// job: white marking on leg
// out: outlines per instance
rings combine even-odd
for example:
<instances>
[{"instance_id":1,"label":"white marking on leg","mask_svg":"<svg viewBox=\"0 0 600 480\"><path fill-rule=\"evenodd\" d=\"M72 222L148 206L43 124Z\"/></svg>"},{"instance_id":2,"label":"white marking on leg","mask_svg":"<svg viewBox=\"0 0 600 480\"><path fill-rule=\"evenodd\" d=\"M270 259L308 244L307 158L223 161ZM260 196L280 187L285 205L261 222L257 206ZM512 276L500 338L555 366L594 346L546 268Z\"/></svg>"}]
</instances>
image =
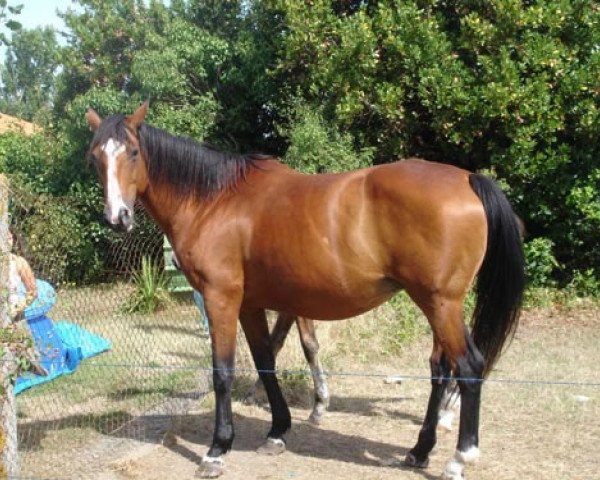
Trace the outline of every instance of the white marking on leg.
<instances>
[{"instance_id":1,"label":"white marking on leg","mask_svg":"<svg viewBox=\"0 0 600 480\"><path fill-rule=\"evenodd\" d=\"M438 428L449 432L453 430L452 422L455 415L454 411L442 409L444 410L440 410L438 424Z\"/></svg>"},{"instance_id":2,"label":"white marking on leg","mask_svg":"<svg viewBox=\"0 0 600 480\"><path fill-rule=\"evenodd\" d=\"M224 462L221 456L217 457L210 457L206 455L205 454L202 458L202 463L207 464L217 464L222 465L225 463Z\"/></svg>"},{"instance_id":3,"label":"white marking on leg","mask_svg":"<svg viewBox=\"0 0 600 480\"><path fill-rule=\"evenodd\" d=\"M457 411L459 410L461 402L460 397L460 393L452 389L450 394L446 388L442 400L442 407L438 416L438 428L448 431L453 431L452 422Z\"/></svg>"},{"instance_id":4,"label":"white marking on leg","mask_svg":"<svg viewBox=\"0 0 600 480\"><path fill-rule=\"evenodd\" d=\"M463 452L459 451L456 452L455 457L464 463L475 463L480 456L480 452L479 447L473 446Z\"/></svg>"},{"instance_id":5,"label":"white marking on leg","mask_svg":"<svg viewBox=\"0 0 600 480\"><path fill-rule=\"evenodd\" d=\"M106 175L107 179L106 192L106 212L108 213L109 221L114 225L118 224L119 220L119 213L122 208L129 210L123 200L121 191L117 176L117 157L125 151L125 146L111 138L101 147L107 157L107 162Z\"/></svg>"}]
</instances>

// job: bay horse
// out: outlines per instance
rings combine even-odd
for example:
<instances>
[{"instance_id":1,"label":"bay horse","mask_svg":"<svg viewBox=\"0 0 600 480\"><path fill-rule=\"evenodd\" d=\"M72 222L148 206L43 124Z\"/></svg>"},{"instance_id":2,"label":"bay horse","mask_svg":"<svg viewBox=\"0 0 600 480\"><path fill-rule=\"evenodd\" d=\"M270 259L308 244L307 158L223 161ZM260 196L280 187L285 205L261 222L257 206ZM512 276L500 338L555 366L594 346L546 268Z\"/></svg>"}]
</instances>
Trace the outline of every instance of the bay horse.
<instances>
[{"instance_id":1,"label":"bay horse","mask_svg":"<svg viewBox=\"0 0 600 480\"><path fill-rule=\"evenodd\" d=\"M134 227L134 201L138 198L166 235L190 284L203 294L210 325L216 405L215 426L211 445L195 475L205 478L220 476L224 470L223 455L231 449L234 433L231 399L238 318L245 335L271 407L272 425L261 453L280 453L285 450L284 436L291 426L291 416L277 380L265 309L321 320L345 319L367 312L403 288L427 317L434 337L430 360L431 392L424 420L415 446L406 454L405 465L424 468L436 441L436 427L442 396L451 375L456 378L461 398L457 451L444 470L445 479L463 479L465 465L479 457L479 416L482 381L488 374L517 327L524 284L524 262L518 222L506 197L491 179L448 165L414 158L346 173L307 175L294 171L270 156L223 153L185 137L178 137L144 123L148 107L147 101L129 116L118 114L103 119L91 108L85 115L94 135L88 152L103 185L106 221L116 229L130 232ZM463 319L463 301L476 278L477 299L470 332Z\"/></svg>"}]
</instances>

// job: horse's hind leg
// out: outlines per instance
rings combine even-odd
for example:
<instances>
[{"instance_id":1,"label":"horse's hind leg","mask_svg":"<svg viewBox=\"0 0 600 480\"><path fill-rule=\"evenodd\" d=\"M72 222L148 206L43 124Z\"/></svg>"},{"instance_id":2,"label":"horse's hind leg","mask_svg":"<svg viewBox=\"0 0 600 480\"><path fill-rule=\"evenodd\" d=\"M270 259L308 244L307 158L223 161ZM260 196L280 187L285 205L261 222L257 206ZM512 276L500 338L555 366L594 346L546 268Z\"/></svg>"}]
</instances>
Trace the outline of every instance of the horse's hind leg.
<instances>
[{"instance_id":1,"label":"horse's hind leg","mask_svg":"<svg viewBox=\"0 0 600 480\"><path fill-rule=\"evenodd\" d=\"M462 318L463 300L459 299L443 298L439 295L433 295L427 298L415 297L428 318L433 331L435 344L437 345L432 356L432 372L434 377L448 378L451 369L457 379L461 397L459 439L456 453L452 461L448 464L444 473L444 479L458 480L463 478L464 464L474 462L479 455L478 442L479 414L481 383L484 366L483 358L475 346ZM448 381L437 382L433 379L428 411L416 445L409 453L406 460L407 464L419 467L426 467L428 456L436 441L436 429L440 404Z\"/></svg>"},{"instance_id":2,"label":"horse's hind leg","mask_svg":"<svg viewBox=\"0 0 600 480\"><path fill-rule=\"evenodd\" d=\"M438 430L451 431L453 428L452 423L455 417L455 413L460 407L460 395L458 386L455 380L451 380L448 384L443 394L439 416L438 426Z\"/></svg>"},{"instance_id":3,"label":"horse's hind leg","mask_svg":"<svg viewBox=\"0 0 600 480\"><path fill-rule=\"evenodd\" d=\"M443 399L449 382L450 372L450 366L444 354L440 345L434 343L433 351L430 358L431 376L431 391L426 414L416 445L406 456L405 463L409 466L420 468L424 468L428 466L429 460L429 454L435 445L437 440L436 428L438 423L440 408Z\"/></svg>"},{"instance_id":4,"label":"horse's hind leg","mask_svg":"<svg viewBox=\"0 0 600 480\"><path fill-rule=\"evenodd\" d=\"M314 386L314 397L315 401L312 412L309 417L309 421L316 424L320 423L323 413L327 410L329 403L329 394L325 376L321 365L318 356L319 345L316 336L314 325L314 321L306 318L279 312L276 323L271 333L270 339L275 359L282 348L293 323L296 322L303 351L306 359L310 367ZM262 389L262 383L260 377L255 384L253 392L248 396L256 402L259 396L258 391Z\"/></svg>"},{"instance_id":5,"label":"horse's hind leg","mask_svg":"<svg viewBox=\"0 0 600 480\"><path fill-rule=\"evenodd\" d=\"M464 464L473 463L478 459L480 452L478 447L479 441L478 435L480 402L484 365L483 357L475 345L470 334L465 331L467 349L463 355L456 360L455 373L460 392L461 399L459 436L457 448L454 458L447 464L444 474L444 478L450 480L460 480L464 478Z\"/></svg>"},{"instance_id":6,"label":"horse's hind leg","mask_svg":"<svg viewBox=\"0 0 600 480\"><path fill-rule=\"evenodd\" d=\"M312 376L314 385L314 402L313 410L309 418L312 423L319 424L325 411L326 411L329 404L329 394L325 376L318 356L319 344L315 334L314 321L303 317L297 317L296 321L305 357L310 366Z\"/></svg>"},{"instance_id":7,"label":"horse's hind leg","mask_svg":"<svg viewBox=\"0 0 600 480\"><path fill-rule=\"evenodd\" d=\"M260 378L265 388L271 409L272 417L272 425L265 445L259 448L259 453L273 454L282 453L285 449L285 444L283 436L291 427L291 416L287 405L277 381L275 373L275 359L271 345L269 331L265 311L261 309L254 311L241 311L240 316L240 322L244 331Z\"/></svg>"}]
</instances>

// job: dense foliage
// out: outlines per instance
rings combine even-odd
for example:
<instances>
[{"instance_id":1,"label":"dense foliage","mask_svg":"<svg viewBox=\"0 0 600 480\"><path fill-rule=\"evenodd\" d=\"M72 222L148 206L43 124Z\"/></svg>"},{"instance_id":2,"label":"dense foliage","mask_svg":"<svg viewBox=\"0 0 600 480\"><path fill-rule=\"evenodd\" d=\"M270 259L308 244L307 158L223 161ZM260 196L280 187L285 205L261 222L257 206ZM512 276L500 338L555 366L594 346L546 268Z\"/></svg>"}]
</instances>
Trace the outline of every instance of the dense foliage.
<instances>
[{"instance_id":1,"label":"dense foliage","mask_svg":"<svg viewBox=\"0 0 600 480\"><path fill-rule=\"evenodd\" d=\"M414 155L488 173L500 182L528 227L527 250L531 282L536 285L579 284L589 293L600 290L600 9L598 2L579 0L493 0L488 2L431 0L316 0L308 1L260 0L248 1L172 0L167 7L157 0L79 0L79 8L65 13L67 45L51 57L57 46L49 40L41 58L56 58L60 68L50 88L52 111L44 137L0 139L0 169L14 175L30 192L77 199L88 207L51 218L73 226L67 235L75 264L65 268L77 282L94 279L80 274L85 265L102 265L104 259L95 249L113 240L97 223L98 188L83 159L90 135L82 115L89 104L103 114L130 110L146 98L151 100L149 123L238 151L260 150L280 155L293 166L309 172L346 170ZM16 40L6 59L24 72L18 53ZM27 32L21 32L13 38L26 38Z\"/></svg>"}]
</instances>

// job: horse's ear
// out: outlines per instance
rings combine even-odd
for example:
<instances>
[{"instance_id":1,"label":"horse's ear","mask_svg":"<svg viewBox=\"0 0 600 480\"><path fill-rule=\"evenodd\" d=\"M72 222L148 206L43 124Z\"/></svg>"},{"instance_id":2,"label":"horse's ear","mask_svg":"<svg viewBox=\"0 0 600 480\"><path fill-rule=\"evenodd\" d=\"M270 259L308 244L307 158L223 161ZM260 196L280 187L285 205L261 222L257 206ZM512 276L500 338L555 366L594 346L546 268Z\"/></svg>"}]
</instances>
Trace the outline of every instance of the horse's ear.
<instances>
[{"instance_id":1,"label":"horse's ear","mask_svg":"<svg viewBox=\"0 0 600 480\"><path fill-rule=\"evenodd\" d=\"M92 131L96 131L102 122L101 118L95 110L90 107L87 111L85 115L87 121Z\"/></svg>"},{"instance_id":2,"label":"horse's ear","mask_svg":"<svg viewBox=\"0 0 600 480\"><path fill-rule=\"evenodd\" d=\"M149 106L149 102L145 101L134 113L126 118L126 122L129 127L136 133L140 126L143 122Z\"/></svg>"}]
</instances>

